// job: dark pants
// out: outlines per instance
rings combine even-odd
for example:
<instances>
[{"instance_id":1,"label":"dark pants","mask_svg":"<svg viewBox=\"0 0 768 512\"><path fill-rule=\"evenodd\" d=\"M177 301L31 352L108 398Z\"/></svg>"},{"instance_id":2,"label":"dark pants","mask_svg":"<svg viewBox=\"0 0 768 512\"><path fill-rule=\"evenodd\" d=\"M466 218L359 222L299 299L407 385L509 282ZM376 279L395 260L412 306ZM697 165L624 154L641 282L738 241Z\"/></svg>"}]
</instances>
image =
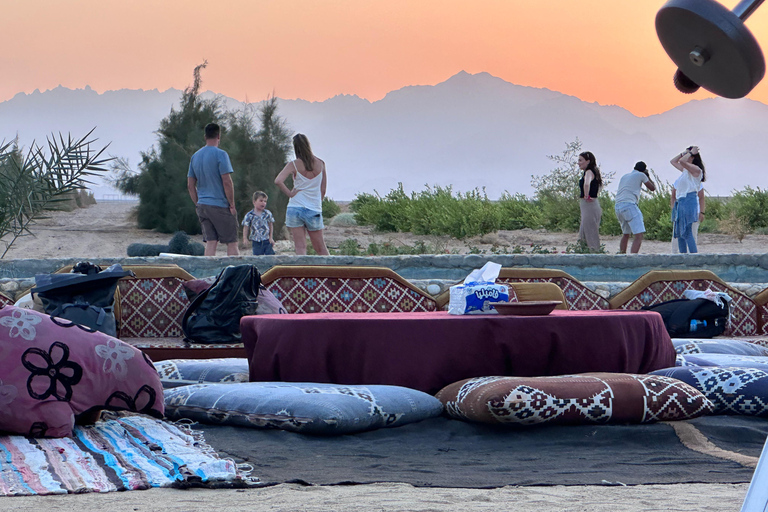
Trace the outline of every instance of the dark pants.
<instances>
[{"instance_id":1,"label":"dark pants","mask_svg":"<svg viewBox=\"0 0 768 512\"><path fill-rule=\"evenodd\" d=\"M252 247L253 255L275 255L272 245L267 239L262 241L252 241Z\"/></svg>"}]
</instances>

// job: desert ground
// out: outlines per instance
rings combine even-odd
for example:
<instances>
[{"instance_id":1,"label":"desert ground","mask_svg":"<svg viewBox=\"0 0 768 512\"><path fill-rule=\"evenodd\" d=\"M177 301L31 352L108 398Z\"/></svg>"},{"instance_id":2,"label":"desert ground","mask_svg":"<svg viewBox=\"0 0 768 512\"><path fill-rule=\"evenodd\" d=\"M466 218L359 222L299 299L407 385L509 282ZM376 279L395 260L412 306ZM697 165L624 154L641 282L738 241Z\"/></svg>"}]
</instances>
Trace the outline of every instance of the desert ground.
<instances>
[{"instance_id":1,"label":"desert ground","mask_svg":"<svg viewBox=\"0 0 768 512\"><path fill-rule=\"evenodd\" d=\"M70 212L53 212L46 218L38 220L32 228L33 235L26 235L15 241L5 259L76 257L92 258L99 257L125 257L127 246L134 242L161 244L169 242L170 235L137 228L131 214L137 203L133 202L104 202ZM576 233L561 233L527 229L492 233L479 237L459 240L446 236L424 236L407 233L377 233L369 226L338 226L332 219L327 224L325 238L330 251L337 249L345 240L354 239L363 250L371 243L413 246L420 242L440 253L466 254L471 252L500 253L511 253L516 247L526 253L537 251L563 252L569 244L576 243ZM699 238L699 252L727 254L740 253L764 253L768 244L768 235L747 235L741 242L729 234L700 233ZM644 240L640 253L670 253L671 242ZM620 235L601 238L608 254L618 253ZM294 251L292 241L277 239L277 254L290 254ZM225 247L220 246L218 254L226 255ZM202 235L192 236L195 241L202 242ZM244 255L250 250L242 249Z\"/></svg>"},{"instance_id":2,"label":"desert ground","mask_svg":"<svg viewBox=\"0 0 768 512\"><path fill-rule=\"evenodd\" d=\"M399 482L352 486L304 486L292 484L245 490L185 490L163 489L117 493L35 497L0 498L0 510L17 511L37 510L90 512L115 511L201 511L214 509L221 512L248 510L289 511L385 510L390 511L455 511L516 510L538 512L592 511L596 512L622 510L631 512L652 511L739 511L749 484L692 484L629 486L596 486L506 487L493 489L419 488ZM125 257L127 245L134 242L167 243L169 235L138 229L130 218L134 202L107 202L70 212L55 212L32 227L36 236L26 236L16 241L5 258L106 257ZM372 242L414 245L419 240L448 252L468 253L473 250L490 251L501 246L522 246L529 253L532 246L562 251L577 238L575 234L526 230L501 232L476 239L459 241L444 237L421 237L408 234L377 234L367 227L336 227L331 224L326 233L329 248L336 248L344 240L354 237L363 248ZM727 235L703 234L699 236L701 252L718 253L765 252L767 236L747 236L742 243ZM669 253L670 242L645 241L641 250L646 253ZM619 237L607 237L603 240L609 253L617 253ZM292 253L292 243L280 240L277 252Z\"/></svg>"}]
</instances>

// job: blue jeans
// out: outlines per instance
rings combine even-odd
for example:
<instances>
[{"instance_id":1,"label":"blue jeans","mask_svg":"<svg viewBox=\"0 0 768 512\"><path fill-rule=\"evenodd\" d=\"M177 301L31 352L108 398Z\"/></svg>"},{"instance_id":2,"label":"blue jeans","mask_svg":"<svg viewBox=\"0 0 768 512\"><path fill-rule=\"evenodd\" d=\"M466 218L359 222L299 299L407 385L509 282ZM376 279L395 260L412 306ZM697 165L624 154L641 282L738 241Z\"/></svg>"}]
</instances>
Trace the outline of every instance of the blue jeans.
<instances>
[{"instance_id":1,"label":"blue jeans","mask_svg":"<svg viewBox=\"0 0 768 512\"><path fill-rule=\"evenodd\" d=\"M267 239L262 241L252 241L252 249L253 255L275 255L275 253L271 243Z\"/></svg>"},{"instance_id":2,"label":"blue jeans","mask_svg":"<svg viewBox=\"0 0 768 512\"><path fill-rule=\"evenodd\" d=\"M285 223L288 228L294 228L305 227L309 231L318 231L324 229L322 214L322 212L308 209L303 207L288 207L286 211L286 218Z\"/></svg>"},{"instance_id":3,"label":"blue jeans","mask_svg":"<svg viewBox=\"0 0 768 512\"><path fill-rule=\"evenodd\" d=\"M674 206L672 214L673 226L673 234L678 240L679 253L697 253L697 246L693 234L692 226L698 219L697 203L696 192L691 192L684 196L678 198Z\"/></svg>"}]
</instances>

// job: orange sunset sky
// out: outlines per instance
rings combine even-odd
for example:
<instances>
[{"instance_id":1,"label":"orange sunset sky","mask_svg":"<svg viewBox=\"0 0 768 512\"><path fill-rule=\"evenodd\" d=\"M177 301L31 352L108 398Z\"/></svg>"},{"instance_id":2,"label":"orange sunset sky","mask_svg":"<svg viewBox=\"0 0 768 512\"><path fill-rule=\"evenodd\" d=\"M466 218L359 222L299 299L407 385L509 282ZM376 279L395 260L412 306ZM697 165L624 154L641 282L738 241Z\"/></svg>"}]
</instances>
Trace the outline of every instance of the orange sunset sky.
<instances>
[{"instance_id":1,"label":"orange sunset sky","mask_svg":"<svg viewBox=\"0 0 768 512\"><path fill-rule=\"evenodd\" d=\"M555 90L592 102L619 105L642 117L662 112L693 99L709 97L707 91L682 96L671 83L675 68L658 42L654 25L655 14L665 1L645 0L220 0L2 0L4 50L0 54L0 102L22 92L43 91L61 85L72 89L90 86L98 92L119 89L182 89L191 83L193 68L207 58L209 66L203 73L203 88L241 100L260 101L274 91L278 97L321 101L338 94L353 94L374 101L403 86L436 84L462 70L473 73L486 71L511 83ZM768 5L764 5L745 22L764 48L768 47ZM764 79L748 97L768 104L768 79ZM737 0L721 2L733 9Z\"/></svg>"}]
</instances>

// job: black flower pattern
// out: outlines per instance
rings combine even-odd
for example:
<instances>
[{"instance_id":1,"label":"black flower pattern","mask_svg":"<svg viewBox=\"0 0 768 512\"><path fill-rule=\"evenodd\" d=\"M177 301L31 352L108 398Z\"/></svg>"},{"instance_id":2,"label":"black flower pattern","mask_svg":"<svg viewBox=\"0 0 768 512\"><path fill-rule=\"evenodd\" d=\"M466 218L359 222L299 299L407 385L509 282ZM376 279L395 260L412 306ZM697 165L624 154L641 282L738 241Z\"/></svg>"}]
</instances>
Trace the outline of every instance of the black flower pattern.
<instances>
[{"instance_id":1,"label":"black flower pattern","mask_svg":"<svg viewBox=\"0 0 768 512\"><path fill-rule=\"evenodd\" d=\"M22 364L31 374L27 382L27 389L31 397L41 401L53 396L60 401L70 401L73 393L73 386L79 383L83 374L82 368L79 364L68 361L70 351L67 345L58 341L53 343L48 351L36 347L28 349L22 356ZM44 392L37 392L43 388ZM40 366L36 362L42 363Z\"/></svg>"},{"instance_id":2,"label":"black flower pattern","mask_svg":"<svg viewBox=\"0 0 768 512\"><path fill-rule=\"evenodd\" d=\"M157 414L153 409L157 399L156 391L148 385L143 385L133 398L123 391L114 392L107 400L105 405L108 409L117 410L126 410L155 416Z\"/></svg>"},{"instance_id":3,"label":"black flower pattern","mask_svg":"<svg viewBox=\"0 0 768 512\"><path fill-rule=\"evenodd\" d=\"M29 432L29 437L38 438L45 437L48 429L48 425L44 422L34 422L31 426Z\"/></svg>"},{"instance_id":4,"label":"black flower pattern","mask_svg":"<svg viewBox=\"0 0 768 512\"><path fill-rule=\"evenodd\" d=\"M58 326L67 328L76 327L86 332L90 333L94 333L98 332L97 330L88 326L80 324L75 323L69 320L58 317L50 316L51 321Z\"/></svg>"}]
</instances>

